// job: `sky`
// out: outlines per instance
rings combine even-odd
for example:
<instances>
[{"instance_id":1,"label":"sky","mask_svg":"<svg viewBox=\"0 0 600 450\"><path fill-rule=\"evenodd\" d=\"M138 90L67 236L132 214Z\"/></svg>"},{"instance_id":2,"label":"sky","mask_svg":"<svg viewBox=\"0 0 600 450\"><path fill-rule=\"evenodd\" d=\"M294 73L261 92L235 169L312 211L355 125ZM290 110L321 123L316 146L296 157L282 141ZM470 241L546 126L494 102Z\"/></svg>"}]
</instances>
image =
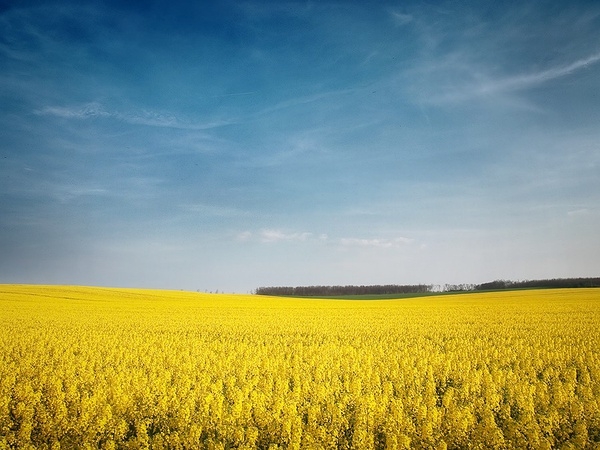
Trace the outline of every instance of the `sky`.
<instances>
[{"instance_id":1,"label":"sky","mask_svg":"<svg viewBox=\"0 0 600 450\"><path fill-rule=\"evenodd\" d=\"M247 293L260 286L480 283L497 279L515 280L600 276L600 3L593 1L293 1L52 1L4 1L0 7L0 283L73 284Z\"/></svg>"}]
</instances>

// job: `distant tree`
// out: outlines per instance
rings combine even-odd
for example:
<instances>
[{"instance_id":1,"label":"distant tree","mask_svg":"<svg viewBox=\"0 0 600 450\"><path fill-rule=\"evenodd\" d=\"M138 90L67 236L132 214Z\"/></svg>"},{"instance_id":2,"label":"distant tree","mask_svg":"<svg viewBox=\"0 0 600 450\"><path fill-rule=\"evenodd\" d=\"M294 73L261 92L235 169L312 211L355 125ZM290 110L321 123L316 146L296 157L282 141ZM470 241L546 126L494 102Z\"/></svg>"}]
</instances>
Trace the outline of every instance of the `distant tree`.
<instances>
[{"instance_id":1,"label":"distant tree","mask_svg":"<svg viewBox=\"0 0 600 450\"><path fill-rule=\"evenodd\" d=\"M432 285L377 285L363 286L347 285L345 286L304 286L292 287L288 286L282 287L260 287L255 290L256 295L291 296L302 296L306 297L321 296L370 295L420 293L430 292L432 289Z\"/></svg>"},{"instance_id":2,"label":"distant tree","mask_svg":"<svg viewBox=\"0 0 600 450\"><path fill-rule=\"evenodd\" d=\"M507 285L511 282L509 282L505 280L497 280L489 282L488 282L480 284L481 285L476 286L476 290L497 290L506 289Z\"/></svg>"}]
</instances>

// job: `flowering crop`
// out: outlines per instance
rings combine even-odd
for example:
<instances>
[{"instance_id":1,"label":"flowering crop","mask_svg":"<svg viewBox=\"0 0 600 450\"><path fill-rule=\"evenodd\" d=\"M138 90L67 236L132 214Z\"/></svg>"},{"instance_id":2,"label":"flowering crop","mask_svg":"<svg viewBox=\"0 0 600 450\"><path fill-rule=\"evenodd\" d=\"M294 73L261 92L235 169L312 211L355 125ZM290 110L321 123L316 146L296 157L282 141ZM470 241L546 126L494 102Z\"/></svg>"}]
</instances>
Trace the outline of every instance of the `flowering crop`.
<instances>
[{"instance_id":1,"label":"flowering crop","mask_svg":"<svg viewBox=\"0 0 600 450\"><path fill-rule=\"evenodd\" d=\"M153 448L266 448L389 449L404 448L600 448L600 290L588 289L497 292L374 301L297 299L241 295L216 295L169 291L43 286L0 285L0 448L117 448L130 449Z\"/></svg>"}]
</instances>

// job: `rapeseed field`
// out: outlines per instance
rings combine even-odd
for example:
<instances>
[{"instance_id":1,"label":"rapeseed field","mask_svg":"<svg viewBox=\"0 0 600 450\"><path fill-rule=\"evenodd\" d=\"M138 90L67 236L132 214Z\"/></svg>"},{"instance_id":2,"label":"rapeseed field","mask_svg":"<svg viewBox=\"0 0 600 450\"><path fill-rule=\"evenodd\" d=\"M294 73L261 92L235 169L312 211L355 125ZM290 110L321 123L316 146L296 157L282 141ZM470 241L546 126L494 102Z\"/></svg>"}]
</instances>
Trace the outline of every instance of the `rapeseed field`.
<instances>
[{"instance_id":1,"label":"rapeseed field","mask_svg":"<svg viewBox=\"0 0 600 450\"><path fill-rule=\"evenodd\" d=\"M573 449L600 448L600 289L514 291L372 301L294 299L243 295L216 295L171 291L42 286L0 285L0 449L117 449L321 449L460 449Z\"/></svg>"}]
</instances>

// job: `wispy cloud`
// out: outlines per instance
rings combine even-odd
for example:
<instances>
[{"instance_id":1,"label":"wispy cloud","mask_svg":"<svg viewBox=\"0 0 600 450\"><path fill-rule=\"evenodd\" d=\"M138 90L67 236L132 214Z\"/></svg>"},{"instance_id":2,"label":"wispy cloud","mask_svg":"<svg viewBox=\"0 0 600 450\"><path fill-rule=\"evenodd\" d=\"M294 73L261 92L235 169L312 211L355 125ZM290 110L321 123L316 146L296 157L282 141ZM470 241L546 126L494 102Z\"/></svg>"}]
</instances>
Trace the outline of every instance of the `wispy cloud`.
<instances>
[{"instance_id":1,"label":"wispy cloud","mask_svg":"<svg viewBox=\"0 0 600 450\"><path fill-rule=\"evenodd\" d=\"M398 237L393 239L375 238L368 239L364 238L344 238L340 239L340 244L344 247L360 247L383 248L396 248L404 246L412 243L413 239L408 238L404 237Z\"/></svg>"},{"instance_id":2,"label":"wispy cloud","mask_svg":"<svg viewBox=\"0 0 600 450\"><path fill-rule=\"evenodd\" d=\"M249 91L245 92L239 92L223 94L211 96L211 98L216 98L233 97L251 95L256 94L256 91Z\"/></svg>"},{"instance_id":3,"label":"wispy cloud","mask_svg":"<svg viewBox=\"0 0 600 450\"><path fill-rule=\"evenodd\" d=\"M179 205L180 209L186 212L193 213L204 216L221 217L234 217L245 216L249 214L248 212L243 210L222 206L218 206L206 204L193 204L183 204Z\"/></svg>"},{"instance_id":4,"label":"wispy cloud","mask_svg":"<svg viewBox=\"0 0 600 450\"><path fill-rule=\"evenodd\" d=\"M275 140L274 149L271 153L266 153L247 160L245 163L251 166L266 167L274 167L289 164L303 164L307 162L314 163L326 159L331 156L331 151L327 143L329 129L325 127L306 130L296 133L288 133L283 136L275 136L270 138Z\"/></svg>"},{"instance_id":5,"label":"wispy cloud","mask_svg":"<svg viewBox=\"0 0 600 450\"><path fill-rule=\"evenodd\" d=\"M317 234L310 232L302 232L286 231L279 229L262 229L262 230L255 232L248 230L239 233L236 237L237 240L246 242L251 241L256 241L267 244L289 242L307 242L311 241L316 242L325 242L329 239L327 234Z\"/></svg>"},{"instance_id":6,"label":"wispy cloud","mask_svg":"<svg viewBox=\"0 0 600 450\"><path fill-rule=\"evenodd\" d=\"M75 177L71 180L63 179L53 180L41 179L35 183L31 182L27 186L15 191L15 195L26 195L42 199L49 199L65 204L83 201L92 203L102 197L110 197L114 205L122 202L139 205L144 202L154 199L161 190L163 179L156 177L139 176L135 177L125 177L116 175L108 181L97 183L92 180L84 181L79 177Z\"/></svg>"},{"instance_id":7,"label":"wispy cloud","mask_svg":"<svg viewBox=\"0 0 600 450\"><path fill-rule=\"evenodd\" d=\"M69 107L51 106L35 111L36 114L45 115L49 115L63 118L82 119L101 117L110 117L115 115L105 110L99 103L93 102L77 107Z\"/></svg>"},{"instance_id":8,"label":"wispy cloud","mask_svg":"<svg viewBox=\"0 0 600 450\"><path fill-rule=\"evenodd\" d=\"M104 196L111 195L111 193L108 189L102 188L93 187L75 186L63 186L61 189L57 189L53 192L53 196L62 202L68 202L81 197L100 196Z\"/></svg>"},{"instance_id":9,"label":"wispy cloud","mask_svg":"<svg viewBox=\"0 0 600 450\"><path fill-rule=\"evenodd\" d=\"M588 67L600 61L600 52L599 52L573 62L571 64L553 67L549 69L528 74L514 76L503 79L496 80L489 83L481 85L477 91L478 93L483 94L489 92L511 90L518 90L523 89L569 75L575 72Z\"/></svg>"},{"instance_id":10,"label":"wispy cloud","mask_svg":"<svg viewBox=\"0 0 600 450\"><path fill-rule=\"evenodd\" d=\"M345 89L333 90L291 98L280 102L266 108L259 112L258 115L264 115L268 114L289 108L327 100L356 92L358 88Z\"/></svg>"},{"instance_id":11,"label":"wispy cloud","mask_svg":"<svg viewBox=\"0 0 600 450\"><path fill-rule=\"evenodd\" d=\"M399 26L403 26L413 21L413 16L409 14L406 14L395 11L391 11L390 14L395 24Z\"/></svg>"},{"instance_id":12,"label":"wispy cloud","mask_svg":"<svg viewBox=\"0 0 600 450\"><path fill-rule=\"evenodd\" d=\"M247 230L238 234L236 238L240 241L246 241L257 240L263 243L298 242L317 242L331 244L346 248L358 247L369 248L378 248L383 249L404 247L413 243L414 239L401 236L393 238L360 238L356 237L342 238L330 238L326 233L317 234L310 232L291 232L278 229L263 229L256 233Z\"/></svg>"},{"instance_id":13,"label":"wispy cloud","mask_svg":"<svg viewBox=\"0 0 600 450\"><path fill-rule=\"evenodd\" d=\"M287 233L280 230L274 229L265 229L260 232L260 238L262 242L269 243L273 242L290 241L303 242L313 237L313 234L309 232L297 232Z\"/></svg>"},{"instance_id":14,"label":"wispy cloud","mask_svg":"<svg viewBox=\"0 0 600 450\"><path fill-rule=\"evenodd\" d=\"M449 89L441 95L435 96L429 100L435 103L447 103L467 101L473 98L489 96L506 93L520 91L541 85L550 81L571 75L577 72L590 67L600 62L600 51L586 57L567 64L559 65L540 71L504 77L491 77L486 75L484 71L478 70L473 66L466 64L460 69L464 72L466 69L470 74L471 82L453 89Z\"/></svg>"},{"instance_id":15,"label":"wispy cloud","mask_svg":"<svg viewBox=\"0 0 600 450\"><path fill-rule=\"evenodd\" d=\"M142 109L140 110L133 110L124 112L106 109L103 105L97 102L91 102L77 106L50 106L34 111L36 114L53 116L70 119L81 119L110 118L131 124L148 126L194 130L203 130L215 128L231 124L235 122L228 120L216 120L204 122L196 122L188 120L184 120L172 113Z\"/></svg>"}]
</instances>

